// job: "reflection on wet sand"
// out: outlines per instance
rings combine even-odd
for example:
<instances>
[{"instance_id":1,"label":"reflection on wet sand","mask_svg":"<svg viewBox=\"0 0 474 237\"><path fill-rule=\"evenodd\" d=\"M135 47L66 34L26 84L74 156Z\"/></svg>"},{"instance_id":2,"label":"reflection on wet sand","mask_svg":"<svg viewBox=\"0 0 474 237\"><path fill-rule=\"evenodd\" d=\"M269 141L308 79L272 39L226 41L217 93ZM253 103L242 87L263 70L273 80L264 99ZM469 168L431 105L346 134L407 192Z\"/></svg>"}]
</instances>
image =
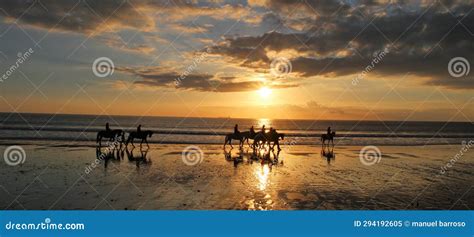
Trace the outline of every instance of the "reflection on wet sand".
<instances>
[{"instance_id":1,"label":"reflection on wet sand","mask_svg":"<svg viewBox=\"0 0 474 237\"><path fill-rule=\"evenodd\" d=\"M4 180L5 188L16 195L23 193L29 209L89 209L192 210L253 210L376 209L465 209L474 207L469 190L472 182L473 156L465 156L451 169L443 182L435 180L433 176L452 155L459 151L459 147L449 146L408 147L382 146L384 154L398 159L385 159L376 165L368 166L361 163L357 152L362 147L329 147L294 145L290 154L286 148L279 153L261 149L256 155L250 149L222 151L222 145L201 145L204 155L203 162L193 166L185 164L182 160L182 151L185 145L152 145L148 151L137 148L133 150L112 150L98 149L97 156L105 158L82 177L76 174L96 161L95 148L83 147L50 147L46 151L40 146L26 146L27 152L36 156L17 168L23 175L11 176L11 167L0 166L0 178ZM47 168L40 178L49 188L34 184L24 192L24 180L31 180ZM24 209L20 204L12 203L10 209ZM418 194L428 185L432 186L422 195ZM458 200L461 193L467 193L464 198ZM10 203L0 202L6 209ZM446 189L446 184L452 189L454 193Z\"/></svg>"},{"instance_id":2,"label":"reflection on wet sand","mask_svg":"<svg viewBox=\"0 0 474 237\"><path fill-rule=\"evenodd\" d=\"M268 182L268 177L271 170L270 166L265 164L261 166L259 170L258 167L255 171L255 173L258 179L259 183L258 184L258 188L261 190L259 191L263 191L266 189Z\"/></svg>"},{"instance_id":3,"label":"reflection on wet sand","mask_svg":"<svg viewBox=\"0 0 474 237\"><path fill-rule=\"evenodd\" d=\"M151 158L147 158L148 153L150 149L148 147L144 148L139 148L137 153L135 153L135 146L130 149L128 147L116 146L112 145L104 149L98 145L96 148L96 159L100 161L104 161L104 168L107 169L110 162L119 162L124 159L125 153L130 162L135 162L138 169L142 165L151 165Z\"/></svg>"},{"instance_id":4,"label":"reflection on wet sand","mask_svg":"<svg viewBox=\"0 0 474 237\"><path fill-rule=\"evenodd\" d=\"M130 151L127 147L125 150L127 155L128 160L131 162L135 162L137 168L140 168L140 165L151 165L152 162L150 158L147 158L148 152L149 152L149 148L148 147L143 149L141 148L137 151L139 152L138 154L134 154L135 147L133 147Z\"/></svg>"},{"instance_id":5,"label":"reflection on wet sand","mask_svg":"<svg viewBox=\"0 0 474 237\"><path fill-rule=\"evenodd\" d=\"M334 146L328 147L330 146L323 146L320 153L322 158L326 159L327 163L330 164L332 160L333 163L334 162L336 157L334 151Z\"/></svg>"},{"instance_id":6,"label":"reflection on wet sand","mask_svg":"<svg viewBox=\"0 0 474 237\"><path fill-rule=\"evenodd\" d=\"M244 200L247 209L252 210L267 210L271 209L274 202L271 192L268 189L271 185L270 177L274 166L283 166L283 159L280 155L280 151L275 151L266 146L264 148L255 150L242 148L234 151L233 149L228 150L224 149L225 160L229 162L233 162L234 167L237 168L239 164L246 164L252 166L251 171L252 176L247 177L252 180L251 183L253 183L255 188L248 187L252 190L254 189L260 191L256 196L252 196Z\"/></svg>"},{"instance_id":7,"label":"reflection on wet sand","mask_svg":"<svg viewBox=\"0 0 474 237\"><path fill-rule=\"evenodd\" d=\"M118 148L114 147L106 148L103 150L102 151L102 147L98 146L96 148L96 159L100 161L103 161L104 165L105 170L106 169L111 161L114 162L120 162L123 156L122 152Z\"/></svg>"}]
</instances>

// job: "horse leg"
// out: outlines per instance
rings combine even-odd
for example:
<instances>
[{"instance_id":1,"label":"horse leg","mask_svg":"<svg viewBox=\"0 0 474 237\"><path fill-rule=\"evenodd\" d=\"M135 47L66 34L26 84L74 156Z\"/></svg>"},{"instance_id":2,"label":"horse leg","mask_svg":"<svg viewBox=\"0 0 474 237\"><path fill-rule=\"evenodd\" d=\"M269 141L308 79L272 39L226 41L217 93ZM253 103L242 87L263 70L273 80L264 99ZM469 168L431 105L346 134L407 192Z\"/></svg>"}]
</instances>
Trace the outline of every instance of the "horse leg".
<instances>
[{"instance_id":1,"label":"horse leg","mask_svg":"<svg viewBox=\"0 0 474 237\"><path fill-rule=\"evenodd\" d=\"M145 142L148 148L149 148L149 145L147 139L145 137Z\"/></svg>"},{"instance_id":2,"label":"horse leg","mask_svg":"<svg viewBox=\"0 0 474 237\"><path fill-rule=\"evenodd\" d=\"M120 150L122 150L122 144L123 144L125 140L124 133L122 133L121 136L120 140L121 139L119 142L120 142Z\"/></svg>"}]
</instances>

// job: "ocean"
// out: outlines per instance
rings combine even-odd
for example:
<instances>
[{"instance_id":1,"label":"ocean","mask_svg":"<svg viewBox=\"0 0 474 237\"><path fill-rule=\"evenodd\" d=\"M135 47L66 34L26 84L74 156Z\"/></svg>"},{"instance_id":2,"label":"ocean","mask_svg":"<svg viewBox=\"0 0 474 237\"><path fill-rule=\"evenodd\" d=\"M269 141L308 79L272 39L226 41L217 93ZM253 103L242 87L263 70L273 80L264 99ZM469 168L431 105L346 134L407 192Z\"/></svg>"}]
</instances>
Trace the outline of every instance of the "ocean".
<instances>
[{"instance_id":1,"label":"ocean","mask_svg":"<svg viewBox=\"0 0 474 237\"><path fill-rule=\"evenodd\" d=\"M240 131L247 131L253 125L258 132L263 124L268 130L271 126L286 135L282 144L302 145L321 144L319 137L330 126L336 133L335 144L340 145L434 145L457 144L474 139L474 124L467 122L435 122L401 121L338 121L316 120L256 119L217 118L144 117L132 116L76 115L15 113L0 113L0 141L6 142L23 141L48 141L84 144L95 144L96 135L98 131L105 129L105 123L109 121L111 129L121 128L128 132L135 130L138 124L142 124L142 130L152 130L154 134L149 143L178 144L223 144L224 135L233 132L234 125L238 123Z\"/></svg>"}]
</instances>

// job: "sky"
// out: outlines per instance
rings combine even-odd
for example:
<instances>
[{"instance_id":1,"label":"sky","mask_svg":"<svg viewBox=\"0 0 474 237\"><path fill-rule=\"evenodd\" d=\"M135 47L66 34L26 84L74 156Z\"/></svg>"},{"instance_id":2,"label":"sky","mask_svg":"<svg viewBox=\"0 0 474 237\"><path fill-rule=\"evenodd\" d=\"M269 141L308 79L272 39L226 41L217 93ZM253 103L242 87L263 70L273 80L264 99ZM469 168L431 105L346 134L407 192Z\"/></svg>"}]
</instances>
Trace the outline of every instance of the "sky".
<instances>
[{"instance_id":1,"label":"sky","mask_svg":"<svg viewBox=\"0 0 474 237\"><path fill-rule=\"evenodd\" d=\"M59 1L2 0L0 4L0 112L15 112L155 116L297 119L405 120L474 121L474 72L470 72L470 65L474 60L474 2L467 0L432 1L416 0L393 1L379 0L300 0L208 0L118 1L67 0Z\"/></svg>"}]
</instances>

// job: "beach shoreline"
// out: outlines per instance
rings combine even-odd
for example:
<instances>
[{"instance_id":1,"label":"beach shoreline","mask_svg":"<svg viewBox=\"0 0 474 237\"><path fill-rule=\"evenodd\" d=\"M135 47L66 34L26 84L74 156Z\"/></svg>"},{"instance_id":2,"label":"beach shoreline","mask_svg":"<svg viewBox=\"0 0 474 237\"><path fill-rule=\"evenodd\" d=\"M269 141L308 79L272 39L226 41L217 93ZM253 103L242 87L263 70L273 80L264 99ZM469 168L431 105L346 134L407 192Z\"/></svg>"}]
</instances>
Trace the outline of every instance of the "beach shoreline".
<instances>
[{"instance_id":1,"label":"beach shoreline","mask_svg":"<svg viewBox=\"0 0 474 237\"><path fill-rule=\"evenodd\" d=\"M462 149L461 145L409 146L377 146L381 154L377 161L362 162L360 152L365 146L335 146L332 156L327 157L330 148L322 153L320 145L285 145L279 154L270 154L270 160L252 158L251 149L245 148L241 153L235 144L233 149L224 151L221 145L152 144L147 152L138 147L131 151L101 161L87 172L98 156L95 148L88 146L68 146L60 143L47 145L42 144L22 145L26 155L25 163L15 166L0 165L0 177L3 181L0 207L4 209L105 210L113 209L120 210L295 210L348 210L371 209L379 210L392 209L400 210L413 209L470 209L474 206L472 185L474 181L471 172L474 167L473 151L468 151L446 170L441 170ZM192 146L197 152L186 158L182 152ZM2 144L0 150L5 150L8 144Z\"/></svg>"}]
</instances>

